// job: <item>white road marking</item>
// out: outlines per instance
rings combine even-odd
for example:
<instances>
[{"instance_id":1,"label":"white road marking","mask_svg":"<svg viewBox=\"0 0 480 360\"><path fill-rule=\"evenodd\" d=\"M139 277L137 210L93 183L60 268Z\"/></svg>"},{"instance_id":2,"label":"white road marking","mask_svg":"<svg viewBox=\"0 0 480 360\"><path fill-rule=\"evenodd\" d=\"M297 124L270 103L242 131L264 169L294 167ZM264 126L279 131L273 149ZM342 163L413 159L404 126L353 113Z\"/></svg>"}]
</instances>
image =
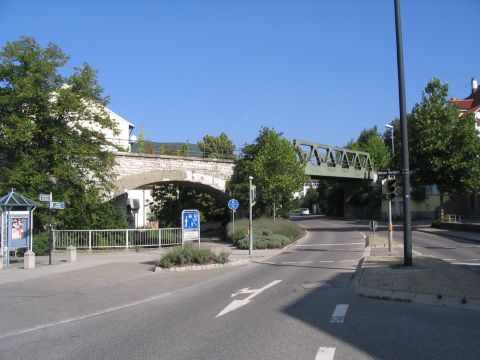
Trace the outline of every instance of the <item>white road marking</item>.
<instances>
[{"instance_id":1,"label":"white road marking","mask_svg":"<svg viewBox=\"0 0 480 360\"><path fill-rule=\"evenodd\" d=\"M337 304L335 308L330 321L332 323L343 323L346 314L349 306L348 304Z\"/></svg>"},{"instance_id":2,"label":"white road marking","mask_svg":"<svg viewBox=\"0 0 480 360\"><path fill-rule=\"evenodd\" d=\"M480 263L475 263L459 262L454 262L451 264L455 265L459 265L474 266L480 266Z\"/></svg>"},{"instance_id":3,"label":"white road marking","mask_svg":"<svg viewBox=\"0 0 480 360\"><path fill-rule=\"evenodd\" d=\"M300 261L302 262L298 262L298 264L305 264L314 263L314 261Z\"/></svg>"},{"instance_id":4,"label":"white road marking","mask_svg":"<svg viewBox=\"0 0 480 360\"><path fill-rule=\"evenodd\" d=\"M96 312L83 315L77 317L69 318L50 323L39 325L32 327L0 335L0 340L9 337L17 335L29 333L34 331L52 327L56 326L70 323L81 320L92 318L98 316L107 314L118 310L122 310L131 307L143 304L149 302L171 295L173 293L166 293L159 295L138 301L126 304L113 307Z\"/></svg>"},{"instance_id":5,"label":"white road marking","mask_svg":"<svg viewBox=\"0 0 480 360\"><path fill-rule=\"evenodd\" d=\"M248 297L242 300L234 300L215 317L217 318L228 313L246 305L250 303L253 298L269 288L281 282L283 280L275 280L259 289L254 289L246 288L238 290L237 292L231 295L231 298L241 294L250 294Z\"/></svg>"},{"instance_id":6,"label":"white road marking","mask_svg":"<svg viewBox=\"0 0 480 360\"><path fill-rule=\"evenodd\" d=\"M457 259L442 259L440 260L447 261L454 261Z\"/></svg>"},{"instance_id":7,"label":"white road marking","mask_svg":"<svg viewBox=\"0 0 480 360\"><path fill-rule=\"evenodd\" d=\"M318 263L332 263L335 261L330 261L325 260L321 261L318 261Z\"/></svg>"},{"instance_id":8,"label":"white road marking","mask_svg":"<svg viewBox=\"0 0 480 360\"><path fill-rule=\"evenodd\" d=\"M340 260L340 262L357 262L357 260Z\"/></svg>"},{"instance_id":9,"label":"white road marking","mask_svg":"<svg viewBox=\"0 0 480 360\"><path fill-rule=\"evenodd\" d=\"M307 247L326 246L338 246L357 245L364 245L364 242L358 242L354 243L341 243L319 244L304 244L294 245L297 247Z\"/></svg>"},{"instance_id":10,"label":"white road marking","mask_svg":"<svg viewBox=\"0 0 480 360\"><path fill-rule=\"evenodd\" d=\"M332 347L319 347L319 348L316 355L315 360L333 360L334 358L336 348Z\"/></svg>"},{"instance_id":11,"label":"white road marking","mask_svg":"<svg viewBox=\"0 0 480 360\"><path fill-rule=\"evenodd\" d=\"M281 264L295 264L298 262L281 262Z\"/></svg>"},{"instance_id":12,"label":"white road marking","mask_svg":"<svg viewBox=\"0 0 480 360\"><path fill-rule=\"evenodd\" d=\"M480 259L476 258L472 258L474 259L466 259L463 261L479 261Z\"/></svg>"}]
</instances>

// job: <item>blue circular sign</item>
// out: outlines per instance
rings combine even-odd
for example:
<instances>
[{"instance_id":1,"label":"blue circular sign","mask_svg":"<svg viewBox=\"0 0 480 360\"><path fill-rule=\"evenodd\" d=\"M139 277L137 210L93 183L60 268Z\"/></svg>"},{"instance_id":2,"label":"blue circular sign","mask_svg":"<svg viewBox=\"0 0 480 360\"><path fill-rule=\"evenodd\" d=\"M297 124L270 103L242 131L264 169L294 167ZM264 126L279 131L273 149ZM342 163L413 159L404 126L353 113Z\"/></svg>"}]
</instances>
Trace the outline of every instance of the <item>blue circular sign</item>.
<instances>
[{"instance_id":1,"label":"blue circular sign","mask_svg":"<svg viewBox=\"0 0 480 360\"><path fill-rule=\"evenodd\" d=\"M229 200L228 205L229 209L234 210L238 209L239 205L239 204L238 200L234 199L230 199L232 200Z\"/></svg>"}]
</instances>

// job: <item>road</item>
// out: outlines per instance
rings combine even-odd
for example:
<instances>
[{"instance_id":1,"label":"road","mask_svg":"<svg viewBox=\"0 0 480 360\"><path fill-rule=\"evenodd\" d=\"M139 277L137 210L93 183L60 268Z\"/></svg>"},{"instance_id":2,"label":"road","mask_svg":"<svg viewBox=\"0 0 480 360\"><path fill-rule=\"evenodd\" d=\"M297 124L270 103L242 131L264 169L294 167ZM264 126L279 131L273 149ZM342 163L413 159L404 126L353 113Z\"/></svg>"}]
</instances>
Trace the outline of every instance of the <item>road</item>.
<instances>
[{"instance_id":1,"label":"road","mask_svg":"<svg viewBox=\"0 0 480 360\"><path fill-rule=\"evenodd\" d=\"M7 284L0 287L0 359L291 359L478 359L480 344L480 311L367 299L354 295L349 285L359 259L363 256L365 226L325 218L309 217L297 220L309 233L304 239L263 263L254 263L243 267L200 272L155 274L144 271L147 264L136 265L126 271L120 272L121 264L81 271L31 282ZM114 273L128 274L118 279Z\"/></svg>"}]
</instances>

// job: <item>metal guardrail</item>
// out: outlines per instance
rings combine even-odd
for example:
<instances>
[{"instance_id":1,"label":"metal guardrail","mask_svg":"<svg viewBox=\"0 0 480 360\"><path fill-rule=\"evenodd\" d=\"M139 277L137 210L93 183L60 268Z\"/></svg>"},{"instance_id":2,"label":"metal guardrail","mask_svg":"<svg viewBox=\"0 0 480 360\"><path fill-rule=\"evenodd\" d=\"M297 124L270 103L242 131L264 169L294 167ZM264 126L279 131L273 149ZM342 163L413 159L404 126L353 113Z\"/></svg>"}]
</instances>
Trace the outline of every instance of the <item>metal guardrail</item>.
<instances>
[{"instance_id":1,"label":"metal guardrail","mask_svg":"<svg viewBox=\"0 0 480 360\"><path fill-rule=\"evenodd\" d=\"M444 214L442 218L442 222L449 223L471 224L480 224L480 217L474 216L463 215L449 214Z\"/></svg>"},{"instance_id":2,"label":"metal guardrail","mask_svg":"<svg viewBox=\"0 0 480 360\"><path fill-rule=\"evenodd\" d=\"M123 248L127 249L137 247L158 247L176 245L181 245L182 241L182 233L181 228L163 228L159 229L122 229L100 230L53 230L53 249L64 249L69 246L73 246L80 249L84 249Z\"/></svg>"}]
</instances>

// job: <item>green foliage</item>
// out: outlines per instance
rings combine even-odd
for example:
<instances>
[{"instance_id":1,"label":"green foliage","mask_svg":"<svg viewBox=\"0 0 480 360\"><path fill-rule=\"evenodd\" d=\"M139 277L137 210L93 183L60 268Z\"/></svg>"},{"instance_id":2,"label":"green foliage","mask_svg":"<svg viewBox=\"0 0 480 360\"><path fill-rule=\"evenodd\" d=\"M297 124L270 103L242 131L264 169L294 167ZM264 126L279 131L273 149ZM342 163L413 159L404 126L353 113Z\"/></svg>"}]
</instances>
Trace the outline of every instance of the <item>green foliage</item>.
<instances>
[{"instance_id":1,"label":"green foliage","mask_svg":"<svg viewBox=\"0 0 480 360\"><path fill-rule=\"evenodd\" d=\"M348 204L355 207L360 207L372 205L379 205L381 201L381 192L379 189L369 186L369 181L364 181L351 195L347 200Z\"/></svg>"},{"instance_id":2,"label":"green foliage","mask_svg":"<svg viewBox=\"0 0 480 360\"><path fill-rule=\"evenodd\" d=\"M139 129L137 141L138 145L136 150L138 154L139 153L145 153L146 151L146 146L144 134L143 125Z\"/></svg>"},{"instance_id":3,"label":"green foliage","mask_svg":"<svg viewBox=\"0 0 480 360\"><path fill-rule=\"evenodd\" d=\"M390 149L385 143L376 126L369 129L364 129L361 133L355 143L352 139L345 147L354 150L368 152L372 161L372 164L375 170L385 169L389 167L391 154Z\"/></svg>"},{"instance_id":4,"label":"green foliage","mask_svg":"<svg viewBox=\"0 0 480 360\"><path fill-rule=\"evenodd\" d=\"M215 136L209 135L204 136L202 140L197 143L200 149L205 155L205 157L212 158L233 158L233 151L235 150L235 146L225 133L222 132L219 136Z\"/></svg>"},{"instance_id":5,"label":"green foliage","mask_svg":"<svg viewBox=\"0 0 480 360\"><path fill-rule=\"evenodd\" d=\"M49 233L47 232L42 232L33 235L32 250L35 254L37 256L43 256L48 255L49 251Z\"/></svg>"},{"instance_id":6,"label":"green foliage","mask_svg":"<svg viewBox=\"0 0 480 360\"><path fill-rule=\"evenodd\" d=\"M183 248L179 247L174 248L164 255L155 265L164 268L169 268L176 265L181 266L187 266L195 264L204 264L217 263L224 264L229 261L229 253L223 251L217 255L209 249L201 249L195 248L190 245L188 245Z\"/></svg>"},{"instance_id":7,"label":"green foliage","mask_svg":"<svg viewBox=\"0 0 480 360\"><path fill-rule=\"evenodd\" d=\"M108 193L112 186L112 171L115 161L113 153L108 150L116 147L105 136L102 130L118 132L105 107L108 103L108 98L102 95L103 89L98 85L96 72L87 64L75 68L70 76L61 75L59 69L67 65L68 58L57 45L50 44L44 49L32 37L23 37L16 41L7 43L0 53L0 151L6 154L8 163L1 172L0 193L5 193L10 187L33 199L37 199L39 194L53 192L55 200L67 202L68 210L55 212L56 222L59 226L70 226L77 228L75 218L84 223L95 216L102 217L102 213L86 214L91 211L104 211L102 194ZM47 211L38 209L34 220L43 224L47 222Z\"/></svg>"},{"instance_id":8,"label":"green foliage","mask_svg":"<svg viewBox=\"0 0 480 360\"><path fill-rule=\"evenodd\" d=\"M274 221L270 218L261 218L253 220L254 248L262 249L269 248L277 248L285 246L303 236L305 232L295 223L288 220L278 219ZM247 219L242 219L235 222L235 233L232 233L233 229L232 223L227 224L227 237L238 247L243 249L248 248L249 235L247 235L249 223Z\"/></svg>"},{"instance_id":9,"label":"green foliage","mask_svg":"<svg viewBox=\"0 0 480 360\"><path fill-rule=\"evenodd\" d=\"M467 115L461 117L458 109L448 101L448 85L437 78L433 78L428 84L423 93L422 101L414 106L409 123L409 136L411 169L415 170L413 184L436 184L441 193L461 193L477 190L480 186L480 162L478 158L480 151L480 137L478 132L475 128L475 120L473 114Z\"/></svg>"},{"instance_id":10,"label":"green foliage","mask_svg":"<svg viewBox=\"0 0 480 360\"><path fill-rule=\"evenodd\" d=\"M253 175L253 182L257 187L257 198L255 208L255 214L271 214L275 217L277 211L286 217L290 208L293 193L300 188L307 179L304 170L305 164L298 159L295 151L290 143L281 133L277 133L274 129L262 128L254 144L247 145L243 148L241 157L237 163L232 180L228 185L228 189L233 192L242 204L246 207L248 203L248 177Z\"/></svg>"},{"instance_id":11,"label":"green foliage","mask_svg":"<svg viewBox=\"0 0 480 360\"><path fill-rule=\"evenodd\" d=\"M182 209L199 209L202 222L215 221L220 221L225 220L228 215L226 206L224 201L220 200L205 192L180 183L165 183L155 185L152 196L153 200L149 205L153 212L159 220L162 227L173 227L180 226L180 217Z\"/></svg>"}]
</instances>

